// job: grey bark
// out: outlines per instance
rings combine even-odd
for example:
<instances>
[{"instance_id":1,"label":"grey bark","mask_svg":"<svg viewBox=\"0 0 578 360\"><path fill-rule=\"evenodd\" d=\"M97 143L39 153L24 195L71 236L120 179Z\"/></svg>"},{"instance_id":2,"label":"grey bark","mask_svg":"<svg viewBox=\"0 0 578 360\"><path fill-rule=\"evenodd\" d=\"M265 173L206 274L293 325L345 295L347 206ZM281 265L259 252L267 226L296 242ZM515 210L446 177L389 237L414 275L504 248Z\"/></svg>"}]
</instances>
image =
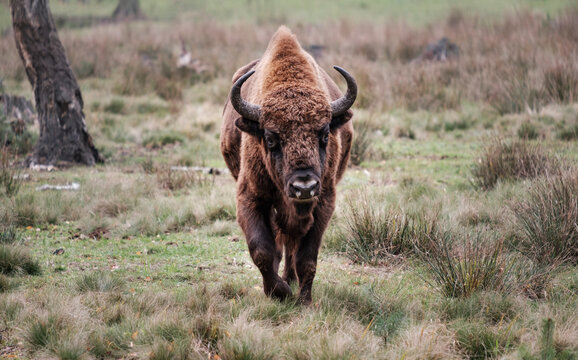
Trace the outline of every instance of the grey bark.
<instances>
[{"instance_id":1,"label":"grey bark","mask_svg":"<svg viewBox=\"0 0 578 360\"><path fill-rule=\"evenodd\" d=\"M60 41L46 0L10 0L10 4L16 45L20 56L24 64L27 76L33 88L40 130L40 135L33 154L29 159L30 164L79 164L92 165L103 160L94 146L85 124L82 95L75 77L71 69L63 47Z\"/></svg>"},{"instance_id":2,"label":"grey bark","mask_svg":"<svg viewBox=\"0 0 578 360\"><path fill-rule=\"evenodd\" d=\"M131 19L138 19L143 17L140 7L140 0L120 0L116 8L113 13L112 18L116 20Z\"/></svg>"}]
</instances>

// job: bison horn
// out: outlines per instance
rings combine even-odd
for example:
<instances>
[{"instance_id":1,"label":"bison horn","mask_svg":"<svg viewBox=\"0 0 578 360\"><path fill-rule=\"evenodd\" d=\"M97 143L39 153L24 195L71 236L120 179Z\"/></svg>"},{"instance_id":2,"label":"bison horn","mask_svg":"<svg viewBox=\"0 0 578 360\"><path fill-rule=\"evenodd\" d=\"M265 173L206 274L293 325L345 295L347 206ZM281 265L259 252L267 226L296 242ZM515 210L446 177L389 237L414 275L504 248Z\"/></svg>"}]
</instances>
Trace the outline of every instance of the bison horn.
<instances>
[{"instance_id":1,"label":"bison horn","mask_svg":"<svg viewBox=\"0 0 578 360\"><path fill-rule=\"evenodd\" d=\"M230 93L230 97L232 105L237 112L243 117L253 121L258 121L260 117L260 106L250 103L245 100L241 96L241 88L244 82L251 76L255 73L255 70L251 70L239 78L234 84L232 88Z\"/></svg>"},{"instance_id":2,"label":"bison horn","mask_svg":"<svg viewBox=\"0 0 578 360\"><path fill-rule=\"evenodd\" d=\"M337 117L344 114L353 104L356 98L357 94L357 85L355 80L347 71L342 68L338 66L334 66L334 69L338 71L345 79L347 83L347 90L345 95L338 99L331 102L332 117Z\"/></svg>"}]
</instances>

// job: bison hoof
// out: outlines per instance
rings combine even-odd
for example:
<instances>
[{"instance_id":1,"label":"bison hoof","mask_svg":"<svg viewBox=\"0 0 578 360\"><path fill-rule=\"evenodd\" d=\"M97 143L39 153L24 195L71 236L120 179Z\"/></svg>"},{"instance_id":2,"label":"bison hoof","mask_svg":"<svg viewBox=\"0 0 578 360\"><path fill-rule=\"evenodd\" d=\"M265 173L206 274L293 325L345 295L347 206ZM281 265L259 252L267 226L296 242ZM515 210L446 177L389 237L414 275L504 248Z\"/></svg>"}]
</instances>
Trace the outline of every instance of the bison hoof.
<instances>
[{"instance_id":1,"label":"bison hoof","mask_svg":"<svg viewBox=\"0 0 578 360\"><path fill-rule=\"evenodd\" d=\"M288 273L284 274L282 278L287 284L291 284L296 282L297 278L297 277L295 274L295 272L291 272L293 273Z\"/></svg>"},{"instance_id":2,"label":"bison hoof","mask_svg":"<svg viewBox=\"0 0 578 360\"><path fill-rule=\"evenodd\" d=\"M299 296L299 303L301 303L303 305L308 306L311 304L312 300L311 293L305 294L301 293Z\"/></svg>"},{"instance_id":3,"label":"bison hoof","mask_svg":"<svg viewBox=\"0 0 578 360\"><path fill-rule=\"evenodd\" d=\"M266 286L264 288L266 295L270 296L273 298L281 300L287 299L287 298L292 296L292 291L289 285L284 281L279 279L274 285L270 287Z\"/></svg>"}]
</instances>

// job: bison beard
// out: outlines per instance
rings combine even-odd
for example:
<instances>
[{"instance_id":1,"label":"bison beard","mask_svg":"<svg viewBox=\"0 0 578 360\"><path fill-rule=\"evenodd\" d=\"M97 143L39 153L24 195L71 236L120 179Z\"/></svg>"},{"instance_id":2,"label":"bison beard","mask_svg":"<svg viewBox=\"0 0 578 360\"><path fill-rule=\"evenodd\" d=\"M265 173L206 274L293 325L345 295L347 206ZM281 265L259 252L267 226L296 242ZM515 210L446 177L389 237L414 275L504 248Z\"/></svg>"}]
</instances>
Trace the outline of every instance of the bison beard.
<instances>
[{"instance_id":1,"label":"bison beard","mask_svg":"<svg viewBox=\"0 0 578 360\"><path fill-rule=\"evenodd\" d=\"M351 107L357 94L356 81L343 69L334 67L347 80L348 90L343 96L337 86L311 56L302 50L294 35L285 27L281 27L272 38L262 58L248 64L237 71L233 78L233 87L224 109L221 136L221 149L227 165L237 182L237 219L245 235L252 259L262 274L265 294L282 300L292 295L289 283L299 280L299 300L306 305L311 302L311 290L316 271L318 253L323 235L335 207L336 185L343 175L348 162L353 134ZM282 277L277 274L284 251L285 265Z\"/></svg>"}]
</instances>

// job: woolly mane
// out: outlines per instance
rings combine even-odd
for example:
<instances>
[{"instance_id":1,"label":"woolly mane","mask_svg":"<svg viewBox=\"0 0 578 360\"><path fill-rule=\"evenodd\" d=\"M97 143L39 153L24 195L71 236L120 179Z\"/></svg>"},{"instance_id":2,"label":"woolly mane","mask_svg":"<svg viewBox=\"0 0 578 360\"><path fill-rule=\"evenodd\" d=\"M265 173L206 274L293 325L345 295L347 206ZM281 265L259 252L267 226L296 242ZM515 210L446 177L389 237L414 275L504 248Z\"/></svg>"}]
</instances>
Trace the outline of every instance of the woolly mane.
<instances>
[{"instance_id":1,"label":"woolly mane","mask_svg":"<svg viewBox=\"0 0 578 360\"><path fill-rule=\"evenodd\" d=\"M264 81L262 85L263 92L267 93L272 91L279 87L285 87L294 85L311 84L318 84L318 79L317 72L312 58L302 49L296 38L287 27L281 26L273 36L268 46L264 56L261 62Z\"/></svg>"}]
</instances>

